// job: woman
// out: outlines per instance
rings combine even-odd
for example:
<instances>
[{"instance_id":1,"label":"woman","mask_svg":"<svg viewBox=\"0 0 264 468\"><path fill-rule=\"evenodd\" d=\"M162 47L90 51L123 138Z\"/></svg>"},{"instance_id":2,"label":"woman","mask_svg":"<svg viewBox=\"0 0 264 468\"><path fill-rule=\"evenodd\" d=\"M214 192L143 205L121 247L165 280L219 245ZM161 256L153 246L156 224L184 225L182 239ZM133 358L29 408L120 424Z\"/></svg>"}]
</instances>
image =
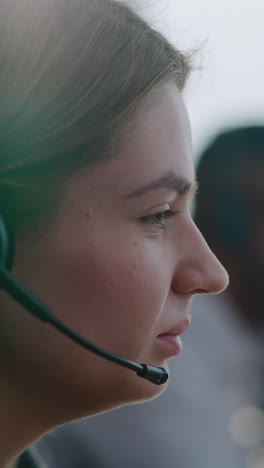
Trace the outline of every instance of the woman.
<instances>
[{"instance_id":1,"label":"woman","mask_svg":"<svg viewBox=\"0 0 264 468\"><path fill-rule=\"evenodd\" d=\"M227 274L207 245L191 219L190 204L195 191L195 179L192 159L190 126L181 93L190 69L188 58L178 51L127 7L112 0L0 0L0 212L6 214L13 227L16 240L16 254L12 273L53 310L56 317L80 334L103 348L137 362L167 368L167 359L181 352L180 336L190 325L190 303L194 293L218 293L227 286ZM0 466L5 467L34 441L51 428L70 420L104 411L127 403L156 397L166 385L156 386L126 369L86 351L51 327L36 320L2 290L1 295L1 365L1 430Z\"/></svg>"}]
</instances>

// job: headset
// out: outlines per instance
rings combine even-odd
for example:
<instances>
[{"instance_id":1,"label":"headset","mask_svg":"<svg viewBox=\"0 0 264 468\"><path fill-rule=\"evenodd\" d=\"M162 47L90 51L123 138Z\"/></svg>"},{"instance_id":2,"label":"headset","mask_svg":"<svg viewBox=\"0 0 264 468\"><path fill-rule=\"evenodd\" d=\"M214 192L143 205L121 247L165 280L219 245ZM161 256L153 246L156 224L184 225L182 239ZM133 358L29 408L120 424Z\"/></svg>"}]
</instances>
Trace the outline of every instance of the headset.
<instances>
[{"instance_id":1,"label":"headset","mask_svg":"<svg viewBox=\"0 0 264 468\"><path fill-rule=\"evenodd\" d=\"M15 237L9 219L7 223L7 217L0 213L0 289L2 289L18 303L21 305L35 317L40 320L49 324L54 327L73 341L92 352L110 361L114 362L135 372L138 376L148 380L153 383L159 385L164 384L168 378L168 374L164 368L156 367L144 364L139 364L121 357L95 345L76 333L72 329L67 327L64 323L56 319L54 313L27 288L15 279L11 272L15 256Z\"/></svg>"}]
</instances>

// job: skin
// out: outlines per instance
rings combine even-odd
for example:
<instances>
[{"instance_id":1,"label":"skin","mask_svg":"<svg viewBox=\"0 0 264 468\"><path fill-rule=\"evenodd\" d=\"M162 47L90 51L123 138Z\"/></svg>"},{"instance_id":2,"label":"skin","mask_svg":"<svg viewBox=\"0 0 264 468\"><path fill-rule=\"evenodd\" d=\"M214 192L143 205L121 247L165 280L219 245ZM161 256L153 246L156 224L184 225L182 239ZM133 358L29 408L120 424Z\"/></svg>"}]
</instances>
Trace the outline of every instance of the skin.
<instances>
[{"instance_id":1,"label":"skin","mask_svg":"<svg viewBox=\"0 0 264 468\"><path fill-rule=\"evenodd\" d=\"M209 248L191 218L190 205L195 189L195 180L192 156L190 127L186 110L175 84L167 82L151 99L151 104L140 108L117 156L101 164L83 171L73 177L53 228L40 239L18 242L14 274L52 308L58 317L85 337L111 351L133 360L167 368L172 352L156 337L183 323L189 325L191 297L197 293L217 293L226 288L228 280L226 272ZM73 343L48 326L43 325L1 293L1 384L2 426L0 440L13 441L2 455L3 460L9 459L48 429L71 419L98 412L130 402L156 397L166 386L157 386L137 377L134 373L92 354ZM180 180L180 193L176 192L170 178L169 187L160 187L149 190L149 185L169 174L175 174ZM172 209L176 214L162 220L154 215ZM189 182L184 186L182 178Z\"/></svg>"}]
</instances>

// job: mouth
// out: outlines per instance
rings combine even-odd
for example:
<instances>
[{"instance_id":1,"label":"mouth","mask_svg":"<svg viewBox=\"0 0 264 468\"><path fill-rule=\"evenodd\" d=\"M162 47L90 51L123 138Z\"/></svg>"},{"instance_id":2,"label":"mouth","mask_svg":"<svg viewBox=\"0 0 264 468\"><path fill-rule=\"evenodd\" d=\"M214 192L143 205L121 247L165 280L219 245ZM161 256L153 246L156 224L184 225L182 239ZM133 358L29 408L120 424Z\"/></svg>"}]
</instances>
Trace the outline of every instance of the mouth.
<instances>
[{"instance_id":1,"label":"mouth","mask_svg":"<svg viewBox=\"0 0 264 468\"><path fill-rule=\"evenodd\" d=\"M182 352L183 348L182 342L180 336L189 328L191 320L187 319L182 322L176 326L165 332L158 335L156 339L159 345L168 353L172 356L178 355Z\"/></svg>"}]
</instances>

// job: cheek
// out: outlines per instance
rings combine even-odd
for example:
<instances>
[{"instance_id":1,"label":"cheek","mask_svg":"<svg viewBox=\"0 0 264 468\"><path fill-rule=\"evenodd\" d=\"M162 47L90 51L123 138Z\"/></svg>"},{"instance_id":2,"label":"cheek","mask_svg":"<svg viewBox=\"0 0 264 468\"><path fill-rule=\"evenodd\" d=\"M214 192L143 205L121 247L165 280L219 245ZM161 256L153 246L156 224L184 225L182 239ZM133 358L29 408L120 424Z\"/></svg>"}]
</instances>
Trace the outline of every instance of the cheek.
<instances>
[{"instance_id":1,"label":"cheek","mask_svg":"<svg viewBox=\"0 0 264 468\"><path fill-rule=\"evenodd\" d=\"M56 296L53 297L54 309L58 315L77 331L98 344L116 352L125 351L129 354L131 348L139 348L149 335L154 334L155 326L160 317L170 284L168 270L162 253L161 257L154 248L125 247L112 245L112 248L90 249L86 254L75 252L74 255L68 252L63 254L63 261L57 263L57 285Z\"/></svg>"}]
</instances>

